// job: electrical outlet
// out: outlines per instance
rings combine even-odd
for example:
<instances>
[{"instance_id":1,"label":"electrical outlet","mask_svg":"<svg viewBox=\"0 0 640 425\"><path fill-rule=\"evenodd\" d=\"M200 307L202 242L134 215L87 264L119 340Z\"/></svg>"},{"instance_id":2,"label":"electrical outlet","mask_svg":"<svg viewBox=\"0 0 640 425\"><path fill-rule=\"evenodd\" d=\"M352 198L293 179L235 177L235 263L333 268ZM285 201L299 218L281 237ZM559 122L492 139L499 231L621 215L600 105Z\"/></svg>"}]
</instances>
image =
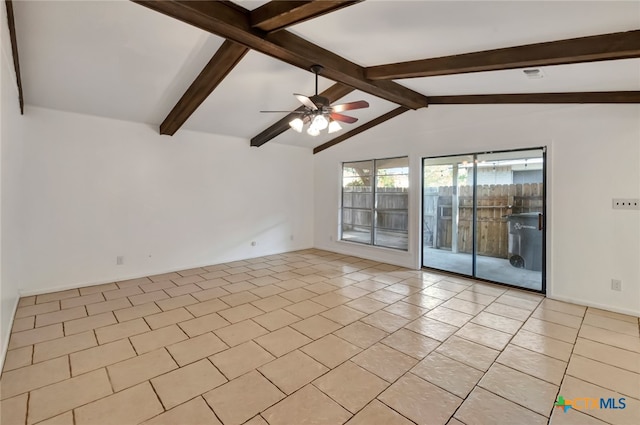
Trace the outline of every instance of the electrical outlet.
<instances>
[{"instance_id":1,"label":"electrical outlet","mask_svg":"<svg viewBox=\"0 0 640 425\"><path fill-rule=\"evenodd\" d=\"M124 263L124 256L117 256L116 259L116 265L123 265Z\"/></svg>"},{"instance_id":2,"label":"electrical outlet","mask_svg":"<svg viewBox=\"0 0 640 425\"><path fill-rule=\"evenodd\" d=\"M622 281L618 279L612 279L611 282L611 289L615 291L622 291Z\"/></svg>"},{"instance_id":3,"label":"electrical outlet","mask_svg":"<svg viewBox=\"0 0 640 425\"><path fill-rule=\"evenodd\" d=\"M612 205L613 209L621 209L636 210L640 210L640 199L618 198L614 198L612 201Z\"/></svg>"}]
</instances>

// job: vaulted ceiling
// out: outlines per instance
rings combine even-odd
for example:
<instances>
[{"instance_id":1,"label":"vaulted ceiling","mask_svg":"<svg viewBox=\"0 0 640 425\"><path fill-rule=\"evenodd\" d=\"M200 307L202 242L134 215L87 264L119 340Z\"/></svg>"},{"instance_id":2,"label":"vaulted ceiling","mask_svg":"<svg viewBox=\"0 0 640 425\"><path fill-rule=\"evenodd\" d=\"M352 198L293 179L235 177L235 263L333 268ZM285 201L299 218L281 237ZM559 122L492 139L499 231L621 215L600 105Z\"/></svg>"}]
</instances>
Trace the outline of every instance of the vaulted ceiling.
<instances>
[{"instance_id":1,"label":"vaulted ceiling","mask_svg":"<svg viewBox=\"0 0 640 425\"><path fill-rule=\"evenodd\" d=\"M247 1L227 2L183 1L13 1L26 113L31 105L152 124L163 134L173 134L183 129L234 136L258 145L268 142L314 147L317 151L381 124L408 110L415 109L412 120L448 104L575 103L640 103L640 1L516 1L347 1L285 2ZM308 68L316 62L325 67L318 87L333 101L367 100L372 107L349 112L360 120L344 127L340 133L315 137L287 131L286 114L262 114L260 110L294 110L300 106L291 93L314 94L314 79ZM522 70L533 66L542 70L543 78L529 80ZM585 92L617 92L591 94Z\"/></svg>"}]
</instances>

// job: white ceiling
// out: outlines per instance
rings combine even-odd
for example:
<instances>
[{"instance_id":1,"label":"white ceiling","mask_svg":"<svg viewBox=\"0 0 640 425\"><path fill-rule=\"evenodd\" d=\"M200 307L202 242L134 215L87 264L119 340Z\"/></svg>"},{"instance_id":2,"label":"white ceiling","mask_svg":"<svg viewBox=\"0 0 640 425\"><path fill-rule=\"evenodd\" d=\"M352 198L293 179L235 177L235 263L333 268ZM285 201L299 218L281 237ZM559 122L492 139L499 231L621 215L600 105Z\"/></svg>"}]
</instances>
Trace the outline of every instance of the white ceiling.
<instances>
[{"instance_id":1,"label":"white ceiling","mask_svg":"<svg viewBox=\"0 0 640 425\"><path fill-rule=\"evenodd\" d=\"M131 2L119 0L97 1L13 0L25 98L26 104L62 110L159 125L183 93L222 43L222 39ZM583 36L640 29L640 1L565 1L383 1L369 0L291 27L289 30L362 66L368 66ZM313 74L252 51L248 54L190 118L182 128L249 139L283 116L258 112L266 109L289 110L299 106L292 93L314 94ZM622 90L640 90L640 59L544 67L544 79L530 80L519 70L512 70L401 80L397 82L426 95ZM342 125L345 131L395 108L396 104L356 91L340 101L366 99L372 106L368 109L351 112L360 121L352 126ZM288 131L271 142L309 146L309 136ZM403 117L403 121L434 112L442 106L431 106ZM236 1L245 8L254 9L266 1ZM314 147L334 137L325 135L313 139ZM321 78L320 91L334 83Z\"/></svg>"}]
</instances>

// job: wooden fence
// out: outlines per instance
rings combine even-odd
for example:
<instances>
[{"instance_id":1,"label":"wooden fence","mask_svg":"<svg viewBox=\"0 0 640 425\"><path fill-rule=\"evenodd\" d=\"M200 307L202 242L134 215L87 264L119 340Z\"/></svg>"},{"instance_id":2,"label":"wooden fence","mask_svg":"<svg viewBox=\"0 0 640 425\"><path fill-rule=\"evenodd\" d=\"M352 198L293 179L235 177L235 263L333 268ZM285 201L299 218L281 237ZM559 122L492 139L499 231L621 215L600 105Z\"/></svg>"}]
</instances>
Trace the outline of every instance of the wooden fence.
<instances>
[{"instance_id":1,"label":"wooden fence","mask_svg":"<svg viewBox=\"0 0 640 425\"><path fill-rule=\"evenodd\" d=\"M477 251L479 255L508 258L508 227L505 215L528 212L542 212L543 204L543 183L531 183L533 184L483 185L477 187L478 204L477 213ZM471 253L473 248L472 232L473 220L473 196L471 186L460 186L458 196L454 197L454 187L444 186L431 191L424 191L424 242L426 246L443 249L457 249L458 252ZM457 233L457 246L453 246L454 231L452 224L456 215L458 220ZM457 200L457 207L454 211L454 204Z\"/></svg>"}]
</instances>

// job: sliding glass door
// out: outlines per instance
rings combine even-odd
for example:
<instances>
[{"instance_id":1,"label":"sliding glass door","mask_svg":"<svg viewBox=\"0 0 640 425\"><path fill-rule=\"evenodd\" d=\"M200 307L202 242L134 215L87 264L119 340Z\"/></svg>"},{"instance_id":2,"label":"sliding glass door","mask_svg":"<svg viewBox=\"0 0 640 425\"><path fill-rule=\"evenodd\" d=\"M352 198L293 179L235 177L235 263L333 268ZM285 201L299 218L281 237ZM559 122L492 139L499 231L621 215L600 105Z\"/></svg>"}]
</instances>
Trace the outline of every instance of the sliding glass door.
<instances>
[{"instance_id":1,"label":"sliding glass door","mask_svg":"<svg viewBox=\"0 0 640 425\"><path fill-rule=\"evenodd\" d=\"M544 291L544 149L526 150L423 159L423 266L491 281L540 291Z\"/></svg>"}]
</instances>

